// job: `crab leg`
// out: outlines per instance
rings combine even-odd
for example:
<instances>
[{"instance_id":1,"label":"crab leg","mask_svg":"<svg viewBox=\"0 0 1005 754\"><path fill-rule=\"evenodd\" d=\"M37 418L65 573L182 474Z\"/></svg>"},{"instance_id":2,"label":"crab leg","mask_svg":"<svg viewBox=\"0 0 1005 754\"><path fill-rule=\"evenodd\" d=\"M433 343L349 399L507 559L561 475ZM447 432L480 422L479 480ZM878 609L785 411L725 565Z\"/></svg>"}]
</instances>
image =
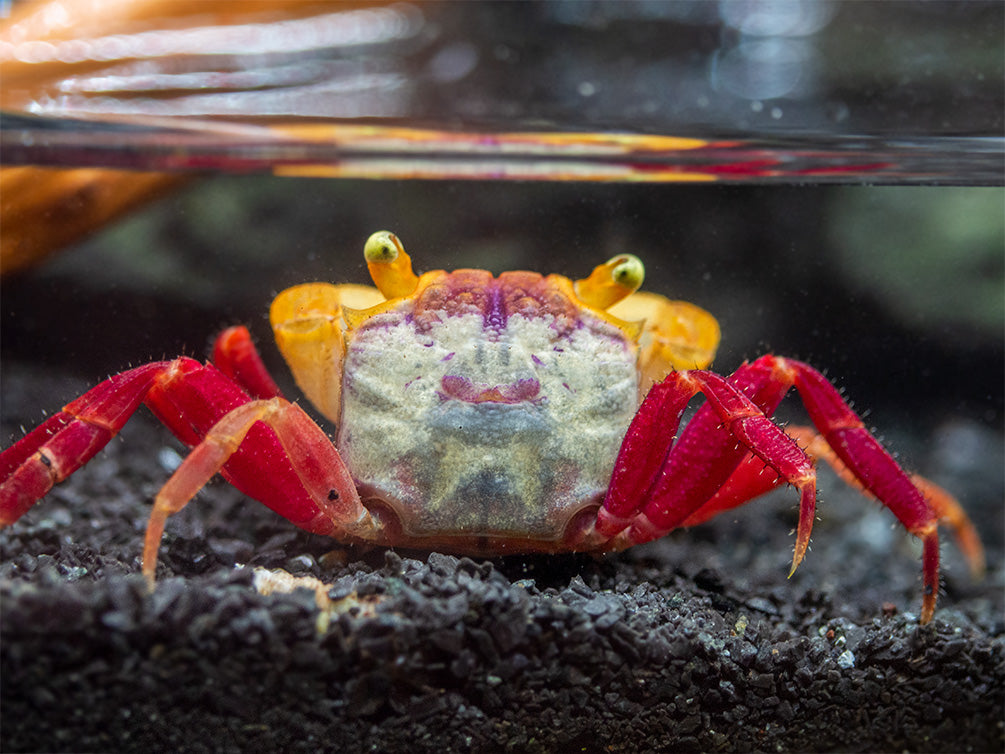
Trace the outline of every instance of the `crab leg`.
<instances>
[{"instance_id":1,"label":"crab leg","mask_svg":"<svg viewBox=\"0 0 1005 754\"><path fill-rule=\"evenodd\" d=\"M242 443L237 443L219 470L223 477L247 495L260 501L301 528L320 534L328 535L353 524L361 515L356 490L331 442L322 430L298 408L295 422L285 413L270 424L250 422ZM215 439L228 432L215 426L237 408L252 403L246 394L216 369L187 358L172 363L172 374L154 384L145 398L146 405L177 437L190 446L199 447L212 432ZM299 431L301 436L288 439L289 434ZM278 436L282 430L287 440ZM198 460L189 465L197 467Z\"/></svg>"},{"instance_id":2,"label":"crab leg","mask_svg":"<svg viewBox=\"0 0 1005 754\"><path fill-rule=\"evenodd\" d=\"M722 490L750 450L724 430L723 420L711 404L700 407L669 452L679 422L679 415L694 393L679 395L678 415L671 424L663 415L656 417L657 407L651 396L641 406L623 444L617 468L625 461L632 473L622 472L616 484L613 479L606 506L608 513L620 512L622 529L630 524L649 499L657 499L662 510L657 515L666 531L652 531L653 539L683 524L686 519ZM742 365L727 381L764 414L770 416L791 386L776 379L772 367L761 360ZM632 446L649 447L655 443L664 449L659 458L642 460ZM628 496L621 496L617 488L633 478L637 479ZM782 481L780 475L767 473L771 482L760 491L766 492ZM660 391L671 389L672 379L668 377ZM665 400L658 393L656 401ZM765 469L762 460L759 470Z\"/></svg>"},{"instance_id":3,"label":"crab leg","mask_svg":"<svg viewBox=\"0 0 1005 754\"><path fill-rule=\"evenodd\" d=\"M176 506L180 493L173 490L195 491L217 470L242 492L262 502L303 529L326 535L338 531L365 538L373 523L361 504L351 479L326 434L299 409L276 397L287 408L266 410L261 416L248 421L270 401L255 401L216 368L186 357L172 361L154 362L114 376L66 406L61 412L0 455L0 525L13 523L56 483L88 461L118 432L142 401L181 441L196 448L194 460L183 463L175 475L178 479L164 498Z\"/></svg>"},{"instance_id":4,"label":"crab leg","mask_svg":"<svg viewBox=\"0 0 1005 754\"><path fill-rule=\"evenodd\" d=\"M263 425L272 430L292 468L293 472L315 506L296 513L310 515L309 519L294 520L292 508L281 512L299 526L315 533L340 535L365 539L373 537L377 525L362 504L350 475L334 447L321 430L300 408L277 396L268 400L255 400L237 407L221 418L195 447L160 491L155 499L145 538L142 570L152 590L154 584L158 550L167 517L180 511L215 474L223 472L226 463L235 457L254 427Z\"/></svg>"},{"instance_id":5,"label":"crab leg","mask_svg":"<svg viewBox=\"0 0 1005 754\"><path fill-rule=\"evenodd\" d=\"M947 490L918 474L910 474L910 481L922 493L940 522L949 527L960 550L968 562L969 569L974 577L979 577L984 573L986 565L983 547L976 529L958 501ZM863 484L841 460L835 451L822 436L811 428L803 426L788 426L785 431L800 443L811 458L824 460L845 483L866 495L871 495ZM703 515L707 506L703 506L697 513Z\"/></svg>"},{"instance_id":6,"label":"crab leg","mask_svg":"<svg viewBox=\"0 0 1005 754\"><path fill-rule=\"evenodd\" d=\"M939 582L939 559L938 518L920 490L864 426L860 418L850 409L830 382L816 370L801 362L777 359L792 370L795 384L813 424L851 473L867 491L890 509L910 533L923 541L923 598L920 622L927 623L933 617Z\"/></svg>"},{"instance_id":7,"label":"crab leg","mask_svg":"<svg viewBox=\"0 0 1005 754\"><path fill-rule=\"evenodd\" d=\"M755 498L772 490L781 484L782 480L756 456L748 453L734 472L714 495L681 523L684 528L699 525L721 513L744 504ZM910 481L922 494L931 507L940 524L945 524L952 533L959 549L966 559L972 575L977 579L984 573L986 566L983 547L975 527L956 498L939 485L918 474L909 474ZM790 426L785 427L786 434L796 440L811 459L825 461L845 483L868 497L873 497L862 483L840 459L834 450L818 432L806 426Z\"/></svg>"},{"instance_id":8,"label":"crab leg","mask_svg":"<svg viewBox=\"0 0 1005 754\"><path fill-rule=\"evenodd\" d=\"M254 345L249 332L245 326L234 326L224 330L215 339L213 351L213 364L252 396L263 399L282 396L281 392L266 369L260 355Z\"/></svg>"},{"instance_id":9,"label":"crab leg","mask_svg":"<svg viewBox=\"0 0 1005 754\"><path fill-rule=\"evenodd\" d=\"M738 466L715 494L681 522L681 527L692 527L705 522L724 512L740 506L778 487L784 481L758 457L748 452ZM803 449L811 459L816 459L815 454Z\"/></svg>"},{"instance_id":10,"label":"crab leg","mask_svg":"<svg viewBox=\"0 0 1005 754\"><path fill-rule=\"evenodd\" d=\"M628 430L619 455L604 504L598 514L597 531L606 536L619 535L626 545L656 539L677 526L712 495L734 471L748 451L754 453L780 477L800 489L801 499L793 571L807 549L815 508L815 471L809 458L748 396L719 376L704 370L674 372L650 392ZM693 418L675 446L671 447L684 406L699 391L705 394L709 404Z\"/></svg>"},{"instance_id":11,"label":"crab leg","mask_svg":"<svg viewBox=\"0 0 1005 754\"><path fill-rule=\"evenodd\" d=\"M64 479L87 462L111 440L135 411L155 380L169 366L171 362L154 362L138 368L113 376L71 403L17 443L0 454L0 525L5 526L16 521L57 483Z\"/></svg>"},{"instance_id":12,"label":"crab leg","mask_svg":"<svg viewBox=\"0 0 1005 754\"><path fill-rule=\"evenodd\" d=\"M965 515L953 498L926 480L908 477L866 428L823 375L802 362L767 355L739 369L729 381L767 414L771 414L788 389L795 385L827 451L810 454L840 461L842 475L876 498L894 513L909 532L922 539L924 592L921 622L928 622L933 615L938 584L939 561L937 523L940 515L949 519L974 570L980 568L980 547ZM732 429L729 418L709 395L709 406L700 409L664 462L646 499L637 508L638 514L623 537L645 540L678 526L699 522L748 500L791 478L780 472L778 480L765 475L750 452L778 472L768 446L754 447ZM806 503L804 489L793 568L804 554L811 523L805 517ZM618 524L624 521L629 511L616 511ZM714 425L716 416L724 423L722 427Z\"/></svg>"}]
</instances>

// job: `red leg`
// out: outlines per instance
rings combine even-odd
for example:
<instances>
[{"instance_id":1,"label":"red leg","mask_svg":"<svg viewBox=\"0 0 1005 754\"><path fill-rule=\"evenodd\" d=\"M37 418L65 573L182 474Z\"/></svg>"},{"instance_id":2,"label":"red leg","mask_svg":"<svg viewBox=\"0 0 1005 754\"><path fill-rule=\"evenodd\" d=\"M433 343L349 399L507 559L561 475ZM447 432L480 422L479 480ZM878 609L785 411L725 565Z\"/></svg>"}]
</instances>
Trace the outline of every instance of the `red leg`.
<instances>
[{"instance_id":1,"label":"red leg","mask_svg":"<svg viewBox=\"0 0 1005 754\"><path fill-rule=\"evenodd\" d=\"M926 624L933 617L939 583L939 545L936 515L920 490L864 426L861 420L842 399L838 392L823 375L808 365L797 361L783 360L795 374L795 384L813 424L850 472L867 491L893 512L909 532L923 540L923 581L924 587L921 622Z\"/></svg>"},{"instance_id":2,"label":"red leg","mask_svg":"<svg viewBox=\"0 0 1005 754\"><path fill-rule=\"evenodd\" d=\"M680 372L672 372L661 382L652 386L636 414L621 445L604 502L598 514L596 528L603 535L612 537L631 525L663 466L674 442L684 409L694 394Z\"/></svg>"},{"instance_id":3,"label":"red leg","mask_svg":"<svg viewBox=\"0 0 1005 754\"><path fill-rule=\"evenodd\" d=\"M266 369L246 327L242 326L235 326L222 331L215 340L213 351L213 362L216 367L254 397L262 399L283 396Z\"/></svg>"},{"instance_id":4,"label":"red leg","mask_svg":"<svg viewBox=\"0 0 1005 754\"><path fill-rule=\"evenodd\" d=\"M671 422L662 416L645 418L655 407L646 407L647 397L626 437L621 453L632 470L631 474L623 473L616 483L612 479L612 488L624 484L634 475L644 474L639 467L649 469L648 482L641 491L633 494L614 511L623 519L632 519L640 512L645 501L641 493L650 490L650 497L659 497L664 509L660 517L668 531L682 525L684 520L717 494L749 451L726 431L722 419L711 404L701 407L682 432L671 453L669 448L679 421L679 416ZM781 380L770 365L759 361L742 365L727 381L751 401L764 414L770 417L793 382ZM657 437L666 449L660 459L642 459L629 446L629 442L643 448L652 445ZM693 394L682 394L680 412ZM651 489L652 481L658 478L658 485ZM670 517L670 511L676 512L676 518Z\"/></svg>"},{"instance_id":5,"label":"red leg","mask_svg":"<svg viewBox=\"0 0 1005 754\"><path fill-rule=\"evenodd\" d=\"M18 519L55 484L64 479L88 461L113 438L137 408L157 377L169 366L170 362L155 362L114 376L72 402L13 446L0 453L0 525L9 525Z\"/></svg>"},{"instance_id":6,"label":"red leg","mask_svg":"<svg viewBox=\"0 0 1005 754\"><path fill-rule=\"evenodd\" d=\"M791 574L802 560L807 549L814 519L816 499L816 472L809 458L780 428L764 415L763 411L739 389L713 373L698 373L702 391L721 423L715 434L697 438L697 444L721 448L716 464L708 470L709 475L719 478L731 476L748 451L774 470L777 476L800 491L800 510ZM676 496L672 478L669 474L655 486L640 515L629 531L629 537L640 536L650 537L653 531L664 533L669 525L675 527L694 510L694 498L686 499L686 508Z\"/></svg>"},{"instance_id":7,"label":"red leg","mask_svg":"<svg viewBox=\"0 0 1005 754\"><path fill-rule=\"evenodd\" d=\"M320 534L346 532L362 536L369 530L360 520L369 520L349 476L328 437L301 410L276 397L286 408L242 422L270 401L255 401L216 368L183 357L170 362L155 362L112 377L73 402L60 413L0 455L0 523L11 524L56 483L81 466L114 436L143 401L183 443L196 447L194 460L184 462L173 478L193 494L216 470L247 495L254 497L301 527ZM178 505L179 493L169 491L165 499Z\"/></svg>"},{"instance_id":8,"label":"red leg","mask_svg":"<svg viewBox=\"0 0 1005 754\"><path fill-rule=\"evenodd\" d=\"M734 471L748 451L754 453L781 478L801 490L800 515L793 569L799 564L808 545L815 508L815 471L809 459L779 427L770 421L749 397L719 376L704 370L670 373L655 400L646 399L626 435L604 504L598 513L597 530L605 536L619 535L626 545L656 539L676 527L708 500ZM709 404L697 413L674 447L669 447L684 405L699 391L704 392ZM759 397L779 400L784 392L773 385L764 389ZM656 460L662 451L665 461ZM660 423L675 416L663 427ZM632 497L644 488L644 494ZM626 496L621 488L631 491Z\"/></svg>"},{"instance_id":9,"label":"red leg","mask_svg":"<svg viewBox=\"0 0 1005 754\"><path fill-rule=\"evenodd\" d=\"M691 527L705 522L724 512L740 506L778 487L783 481L774 471L759 458L748 452L739 465L712 497L681 522L681 527ZM813 459L812 454L806 453Z\"/></svg>"},{"instance_id":10,"label":"red leg","mask_svg":"<svg viewBox=\"0 0 1005 754\"><path fill-rule=\"evenodd\" d=\"M972 575L977 578L985 572L985 558L982 543L973 524L956 498L943 488L920 475L910 474L911 483L923 494L939 521L949 527L960 550L967 560ZM862 483L840 459L835 451L820 434L806 426L788 426L785 431L800 443L810 457L825 461L845 483L866 495L871 496ZM698 513L704 512L704 506Z\"/></svg>"},{"instance_id":11,"label":"red leg","mask_svg":"<svg viewBox=\"0 0 1005 754\"><path fill-rule=\"evenodd\" d=\"M662 494L676 497L673 505L682 517L671 527L692 526L710 519L716 514L743 504L773 489L785 481L765 462L728 436L712 406L703 406L689 424L678 449L671 458L665 477ZM726 380L749 398L766 416L771 417L794 382L791 374L771 358L762 358L742 365Z\"/></svg>"},{"instance_id":12,"label":"red leg","mask_svg":"<svg viewBox=\"0 0 1005 754\"><path fill-rule=\"evenodd\" d=\"M702 386L710 405L700 409L656 473L647 464L645 475L656 479L648 493L634 509L621 507L600 514L597 529L610 537L631 521L631 527L620 536L630 541L651 539L665 530L706 520L720 511L735 507L784 481L791 483L797 462L784 474L778 463L780 451L787 455L790 447L777 439L739 402L714 386ZM923 540L923 563L924 595L920 622L927 623L933 615L938 585L938 518L946 518L954 528L973 569L979 568L981 548L970 523L952 496L919 477L910 478L873 437L835 389L818 371L801 362L767 355L741 368L728 380L765 413L770 415L790 386L796 387L829 452L811 455L838 459L845 476L887 506L910 532ZM808 479L794 483L804 485L794 566L803 555L812 523L806 497L810 485ZM647 462L636 455L619 460L618 470ZM634 422L629 431L633 446L643 446ZM765 474L758 459L779 474L777 480ZM637 422L640 432L651 418ZM612 485L620 482L617 470Z\"/></svg>"},{"instance_id":13,"label":"red leg","mask_svg":"<svg viewBox=\"0 0 1005 754\"><path fill-rule=\"evenodd\" d=\"M251 431L265 427L265 436L278 442L278 448L271 448L270 456L278 462L259 470L259 476L269 477L273 466L288 467L310 501L305 510L288 506L297 499L284 501L284 508L278 511L303 528L316 533L371 540L376 539L378 526L362 504L350 474L327 436L299 407L279 397L268 400L250 401L228 412L206 432L205 437L190 453L157 495L146 532L142 570L152 589L154 582L158 550L167 517L181 510L217 472L231 479L243 456L261 451L261 440L251 442Z\"/></svg>"}]
</instances>

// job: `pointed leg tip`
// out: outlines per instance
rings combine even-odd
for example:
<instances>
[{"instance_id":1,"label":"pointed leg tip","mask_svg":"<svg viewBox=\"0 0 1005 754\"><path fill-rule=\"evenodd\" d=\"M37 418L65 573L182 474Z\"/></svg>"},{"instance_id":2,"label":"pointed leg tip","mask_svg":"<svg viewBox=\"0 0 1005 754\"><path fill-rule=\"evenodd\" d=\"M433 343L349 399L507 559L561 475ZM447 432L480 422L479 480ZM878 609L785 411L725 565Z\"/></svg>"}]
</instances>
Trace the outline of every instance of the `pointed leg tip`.
<instances>
[{"instance_id":1,"label":"pointed leg tip","mask_svg":"<svg viewBox=\"0 0 1005 754\"><path fill-rule=\"evenodd\" d=\"M796 541L793 558L793 562L788 577L791 578L807 552L814 522L816 498L815 480L808 481L802 491Z\"/></svg>"},{"instance_id":2,"label":"pointed leg tip","mask_svg":"<svg viewBox=\"0 0 1005 754\"><path fill-rule=\"evenodd\" d=\"M793 561L789 572L787 578L791 578L795 573L805 554L807 547L807 543L797 543L793 558Z\"/></svg>"},{"instance_id":3,"label":"pointed leg tip","mask_svg":"<svg viewBox=\"0 0 1005 754\"><path fill-rule=\"evenodd\" d=\"M960 548L967 562L970 575L973 580L978 581L982 579L986 573L986 560L982 544L974 533L974 537L968 546L963 546L962 540L960 543Z\"/></svg>"},{"instance_id":4,"label":"pointed leg tip","mask_svg":"<svg viewBox=\"0 0 1005 754\"><path fill-rule=\"evenodd\" d=\"M935 599L926 595L923 601L920 619L919 621L920 625L926 625L931 622L934 616L935 606Z\"/></svg>"}]
</instances>

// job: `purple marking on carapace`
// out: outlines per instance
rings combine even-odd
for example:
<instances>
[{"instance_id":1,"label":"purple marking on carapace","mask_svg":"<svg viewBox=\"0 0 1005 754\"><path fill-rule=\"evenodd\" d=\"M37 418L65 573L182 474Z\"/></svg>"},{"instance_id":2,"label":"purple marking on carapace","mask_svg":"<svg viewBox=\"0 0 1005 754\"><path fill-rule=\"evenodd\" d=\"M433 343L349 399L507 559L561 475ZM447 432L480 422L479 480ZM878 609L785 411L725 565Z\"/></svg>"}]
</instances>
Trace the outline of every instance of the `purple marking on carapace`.
<instances>
[{"instance_id":1,"label":"purple marking on carapace","mask_svg":"<svg viewBox=\"0 0 1005 754\"><path fill-rule=\"evenodd\" d=\"M483 318L483 326L486 330L490 330L497 333L505 329L507 322L507 313L505 307L505 300L501 289L496 279L488 290L489 297L487 306Z\"/></svg>"},{"instance_id":2,"label":"purple marking on carapace","mask_svg":"<svg viewBox=\"0 0 1005 754\"><path fill-rule=\"evenodd\" d=\"M486 383L477 383L466 377L458 375L447 375L441 378L442 397L459 400L468 403L480 403L489 402L493 403L514 404L532 401L537 397L540 391L540 384L538 380L533 378L523 378L512 384L492 386Z\"/></svg>"}]
</instances>

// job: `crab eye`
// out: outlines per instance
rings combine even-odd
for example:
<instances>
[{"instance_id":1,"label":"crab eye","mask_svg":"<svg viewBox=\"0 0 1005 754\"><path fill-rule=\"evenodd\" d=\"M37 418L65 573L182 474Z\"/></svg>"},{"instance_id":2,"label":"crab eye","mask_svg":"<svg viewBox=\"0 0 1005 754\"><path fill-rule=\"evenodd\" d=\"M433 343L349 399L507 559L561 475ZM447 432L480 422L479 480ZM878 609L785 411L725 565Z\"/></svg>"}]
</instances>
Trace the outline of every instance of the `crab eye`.
<instances>
[{"instance_id":1,"label":"crab eye","mask_svg":"<svg viewBox=\"0 0 1005 754\"><path fill-rule=\"evenodd\" d=\"M575 286L576 294L583 303L597 309L606 309L635 292L641 285L644 279L644 266L639 258L631 254L621 254L611 258L605 263L596 267L588 278L576 281Z\"/></svg>"},{"instance_id":2,"label":"crab eye","mask_svg":"<svg viewBox=\"0 0 1005 754\"><path fill-rule=\"evenodd\" d=\"M379 231L372 234L367 240L364 247L364 255L368 263L393 263L404 250L400 240L392 233L388 231Z\"/></svg>"},{"instance_id":3,"label":"crab eye","mask_svg":"<svg viewBox=\"0 0 1005 754\"><path fill-rule=\"evenodd\" d=\"M631 288L633 292L639 288L643 282L645 273L643 264L639 258L633 255L627 254L610 259L607 264L614 265L610 273L613 281L626 288Z\"/></svg>"},{"instance_id":4,"label":"crab eye","mask_svg":"<svg viewBox=\"0 0 1005 754\"><path fill-rule=\"evenodd\" d=\"M369 237L364 246L364 254L371 277L379 290L387 299L403 297L413 294L419 280L412 270L411 260L397 236L389 231L378 231Z\"/></svg>"}]
</instances>

